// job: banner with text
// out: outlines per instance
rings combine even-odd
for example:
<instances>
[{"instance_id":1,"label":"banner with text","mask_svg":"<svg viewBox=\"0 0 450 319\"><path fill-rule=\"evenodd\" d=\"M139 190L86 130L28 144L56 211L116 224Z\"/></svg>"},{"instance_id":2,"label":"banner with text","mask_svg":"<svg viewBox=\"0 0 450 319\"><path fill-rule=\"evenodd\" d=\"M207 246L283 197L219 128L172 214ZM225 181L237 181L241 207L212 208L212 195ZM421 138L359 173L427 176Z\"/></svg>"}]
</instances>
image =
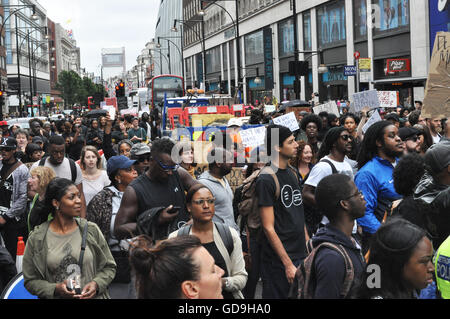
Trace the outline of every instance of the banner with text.
<instances>
[{"instance_id":1,"label":"banner with text","mask_svg":"<svg viewBox=\"0 0 450 319\"><path fill-rule=\"evenodd\" d=\"M368 90L370 91L365 91L353 94L353 99L352 108L354 112L360 112L363 108L367 106L371 109L378 108L380 107L380 102L379 102L377 90Z\"/></svg>"},{"instance_id":2,"label":"banner with text","mask_svg":"<svg viewBox=\"0 0 450 319\"><path fill-rule=\"evenodd\" d=\"M299 126L294 112L292 112L290 113L273 119L274 124L275 124L287 127L293 132L299 130Z\"/></svg>"},{"instance_id":3,"label":"banner with text","mask_svg":"<svg viewBox=\"0 0 450 319\"><path fill-rule=\"evenodd\" d=\"M245 130L241 130L239 133L241 137L243 145L246 147L256 147L264 144L265 142L266 127L262 126L260 127Z\"/></svg>"},{"instance_id":4,"label":"banner with text","mask_svg":"<svg viewBox=\"0 0 450 319\"><path fill-rule=\"evenodd\" d=\"M338 117L340 117L340 115L338 107L335 101L332 101L321 105L319 105L313 108L314 113L317 114L322 113L320 112L325 112L334 114Z\"/></svg>"}]
</instances>

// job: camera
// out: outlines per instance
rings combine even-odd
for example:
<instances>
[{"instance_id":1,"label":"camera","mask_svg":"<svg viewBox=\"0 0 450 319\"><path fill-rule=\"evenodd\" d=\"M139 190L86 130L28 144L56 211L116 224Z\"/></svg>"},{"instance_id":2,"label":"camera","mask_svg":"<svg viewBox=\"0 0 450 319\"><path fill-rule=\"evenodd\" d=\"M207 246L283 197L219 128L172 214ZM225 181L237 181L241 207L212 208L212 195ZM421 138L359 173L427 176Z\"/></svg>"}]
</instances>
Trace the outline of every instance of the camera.
<instances>
[{"instance_id":1,"label":"camera","mask_svg":"<svg viewBox=\"0 0 450 319\"><path fill-rule=\"evenodd\" d=\"M81 294L81 277L80 275L76 275L71 278L68 278L67 281L67 290L71 291L75 291L76 294L79 295Z\"/></svg>"}]
</instances>

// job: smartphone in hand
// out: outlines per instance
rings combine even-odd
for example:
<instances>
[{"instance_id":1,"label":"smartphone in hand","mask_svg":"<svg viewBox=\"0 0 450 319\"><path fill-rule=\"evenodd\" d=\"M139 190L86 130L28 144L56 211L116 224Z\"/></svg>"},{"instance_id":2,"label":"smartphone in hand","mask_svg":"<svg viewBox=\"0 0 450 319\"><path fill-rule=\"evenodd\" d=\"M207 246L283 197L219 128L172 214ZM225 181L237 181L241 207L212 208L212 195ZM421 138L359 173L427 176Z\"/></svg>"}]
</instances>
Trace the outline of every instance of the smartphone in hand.
<instances>
[{"instance_id":1,"label":"smartphone in hand","mask_svg":"<svg viewBox=\"0 0 450 319\"><path fill-rule=\"evenodd\" d=\"M166 212L169 214L174 214L178 212L181 208L182 207L174 206L174 207Z\"/></svg>"}]
</instances>

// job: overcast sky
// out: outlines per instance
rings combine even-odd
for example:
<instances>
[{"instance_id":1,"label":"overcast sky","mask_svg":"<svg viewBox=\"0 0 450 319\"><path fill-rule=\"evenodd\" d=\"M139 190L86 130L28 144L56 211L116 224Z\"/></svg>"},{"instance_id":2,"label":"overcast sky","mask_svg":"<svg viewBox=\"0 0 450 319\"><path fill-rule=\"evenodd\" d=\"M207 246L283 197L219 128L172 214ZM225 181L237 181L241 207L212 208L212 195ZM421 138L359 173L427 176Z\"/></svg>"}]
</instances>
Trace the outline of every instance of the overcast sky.
<instances>
[{"instance_id":1,"label":"overcast sky","mask_svg":"<svg viewBox=\"0 0 450 319\"><path fill-rule=\"evenodd\" d=\"M145 45L154 35L160 0L37 0L47 11L47 16L56 23L60 23L64 28L73 30L74 37L81 50L81 67L100 76L101 48L108 48L125 47L127 64L127 71L136 64L136 59Z\"/></svg>"}]
</instances>

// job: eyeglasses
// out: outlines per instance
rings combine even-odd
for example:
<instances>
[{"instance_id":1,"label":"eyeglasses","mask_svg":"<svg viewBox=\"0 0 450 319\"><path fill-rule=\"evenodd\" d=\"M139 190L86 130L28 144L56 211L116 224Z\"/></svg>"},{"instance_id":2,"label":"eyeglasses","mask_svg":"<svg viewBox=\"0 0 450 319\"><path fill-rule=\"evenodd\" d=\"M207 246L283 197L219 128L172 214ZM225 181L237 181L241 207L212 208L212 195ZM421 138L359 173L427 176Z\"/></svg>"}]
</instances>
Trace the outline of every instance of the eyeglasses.
<instances>
[{"instance_id":1,"label":"eyeglasses","mask_svg":"<svg viewBox=\"0 0 450 319\"><path fill-rule=\"evenodd\" d=\"M150 156L150 155L145 156L144 154L144 156L140 156L137 158L137 162L140 163L142 163L146 161L149 161L151 157Z\"/></svg>"},{"instance_id":2,"label":"eyeglasses","mask_svg":"<svg viewBox=\"0 0 450 319\"><path fill-rule=\"evenodd\" d=\"M179 166L180 165L176 165L170 166L164 164L159 160L155 158L155 160L164 172L174 172L178 170Z\"/></svg>"},{"instance_id":3,"label":"eyeglasses","mask_svg":"<svg viewBox=\"0 0 450 319\"><path fill-rule=\"evenodd\" d=\"M210 205L216 204L215 203L216 199L214 198L210 198L212 199L207 199L193 200L192 202L197 205L202 206L206 202Z\"/></svg>"},{"instance_id":4,"label":"eyeglasses","mask_svg":"<svg viewBox=\"0 0 450 319\"><path fill-rule=\"evenodd\" d=\"M354 137L353 139L353 136L349 135L341 135L340 138L342 138L344 140L349 141L353 141Z\"/></svg>"},{"instance_id":5,"label":"eyeglasses","mask_svg":"<svg viewBox=\"0 0 450 319\"><path fill-rule=\"evenodd\" d=\"M360 191L358 191L358 192L347 198L343 199L344 200L348 200L354 197L359 195L361 198L364 198L364 194Z\"/></svg>"}]
</instances>

